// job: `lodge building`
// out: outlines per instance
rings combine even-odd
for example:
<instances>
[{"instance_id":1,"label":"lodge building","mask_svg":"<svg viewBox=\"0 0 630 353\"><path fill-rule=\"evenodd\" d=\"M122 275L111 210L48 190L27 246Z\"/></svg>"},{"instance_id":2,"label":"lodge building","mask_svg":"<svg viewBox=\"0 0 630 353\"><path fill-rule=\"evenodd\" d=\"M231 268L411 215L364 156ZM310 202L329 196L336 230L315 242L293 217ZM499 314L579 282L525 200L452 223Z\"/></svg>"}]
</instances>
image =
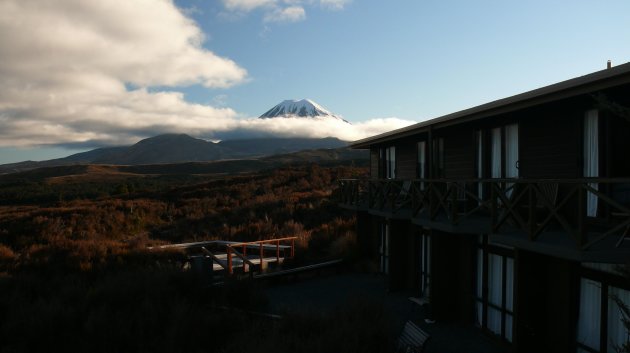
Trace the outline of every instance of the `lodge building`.
<instances>
[{"instance_id":1,"label":"lodge building","mask_svg":"<svg viewBox=\"0 0 630 353\"><path fill-rule=\"evenodd\" d=\"M630 305L630 280L619 272L619 265L630 262L630 67L628 63L444 116L354 142L350 147L370 150L370 178L340 181L340 205L356 212L359 243L364 253L378 262L392 289L411 289L430 302L434 319L475 325L515 352L614 352L615 347L629 340L613 295Z\"/></svg>"}]
</instances>

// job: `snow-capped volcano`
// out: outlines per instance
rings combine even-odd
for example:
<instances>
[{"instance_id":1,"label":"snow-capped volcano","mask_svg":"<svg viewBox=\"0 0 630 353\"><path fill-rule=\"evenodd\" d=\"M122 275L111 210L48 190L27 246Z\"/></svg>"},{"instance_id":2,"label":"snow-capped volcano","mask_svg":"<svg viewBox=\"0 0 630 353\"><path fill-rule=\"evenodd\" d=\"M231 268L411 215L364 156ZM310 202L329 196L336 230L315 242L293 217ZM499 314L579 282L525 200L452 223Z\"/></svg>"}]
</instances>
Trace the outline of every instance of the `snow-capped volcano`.
<instances>
[{"instance_id":1,"label":"snow-capped volcano","mask_svg":"<svg viewBox=\"0 0 630 353\"><path fill-rule=\"evenodd\" d=\"M259 117L263 119L269 118L284 117L315 118L331 118L341 120L347 122L342 117L332 113L310 99L303 99L299 100L286 100L278 104Z\"/></svg>"}]
</instances>

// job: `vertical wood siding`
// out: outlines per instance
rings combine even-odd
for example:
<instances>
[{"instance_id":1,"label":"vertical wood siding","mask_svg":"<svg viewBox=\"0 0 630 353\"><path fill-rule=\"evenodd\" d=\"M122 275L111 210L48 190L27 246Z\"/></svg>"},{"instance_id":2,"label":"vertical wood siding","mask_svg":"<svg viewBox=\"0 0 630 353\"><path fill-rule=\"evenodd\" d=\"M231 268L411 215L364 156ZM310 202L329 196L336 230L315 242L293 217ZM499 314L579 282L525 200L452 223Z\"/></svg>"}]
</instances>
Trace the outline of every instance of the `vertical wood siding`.
<instances>
[{"instance_id":1,"label":"vertical wood siding","mask_svg":"<svg viewBox=\"0 0 630 353\"><path fill-rule=\"evenodd\" d=\"M404 179L412 179L416 177L417 152L416 141L411 140L401 142L396 145L397 173L397 178Z\"/></svg>"},{"instance_id":2,"label":"vertical wood siding","mask_svg":"<svg viewBox=\"0 0 630 353\"><path fill-rule=\"evenodd\" d=\"M378 179L379 177L379 149L375 147L372 147L370 151L370 175L372 179Z\"/></svg>"},{"instance_id":3,"label":"vertical wood siding","mask_svg":"<svg viewBox=\"0 0 630 353\"><path fill-rule=\"evenodd\" d=\"M452 130L444 135L444 156L445 178L475 178L475 147L474 132L472 128L462 129Z\"/></svg>"},{"instance_id":4,"label":"vertical wood siding","mask_svg":"<svg viewBox=\"0 0 630 353\"><path fill-rule=\"evenodd\" d=\"M577 112L568 113L559 111L533 116L529 119L520 119L519 129L520 133L520 173L521 177L540 178L573 178L581 176L581 129L583 113Z\"/></svg>"}]
</instances>

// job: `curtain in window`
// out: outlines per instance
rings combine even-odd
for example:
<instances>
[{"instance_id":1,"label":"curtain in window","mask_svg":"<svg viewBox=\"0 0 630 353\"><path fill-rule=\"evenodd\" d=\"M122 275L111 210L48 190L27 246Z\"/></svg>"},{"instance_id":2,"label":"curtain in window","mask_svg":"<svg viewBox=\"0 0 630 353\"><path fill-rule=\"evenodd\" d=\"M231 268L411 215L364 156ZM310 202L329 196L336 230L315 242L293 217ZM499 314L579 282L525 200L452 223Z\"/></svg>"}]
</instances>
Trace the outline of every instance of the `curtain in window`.
<instances>
[{"instance_id":1,"label":"curtain in window","mask_svg":"<svg viewBox=\"0 0 630 353\"><path fill-rule=\"evenodd\" d=\"M396 176L396 163L395 148L393 145L392 147L388 147L386 150L386 177L389 179L394 179Z\"/></svg>"},{"instance_id":2,"label":"curtain in window","mask_svg":"<svg viewBox=\"0 0 630 353\"><path fill-rule=\"evenodd\" d=\"M506 314L505 323L505 330L506 330L505 334L505 338L510 342L512 342L513 318L511 314Z\"/></svg>"},{"instance_id":3,"label":"curtain in window","mask_svg":"<svg viewBox=\"0 0 630 353\"><path fill-rule=\"evenodd\" d=\"M422 142L418 142L418 152L417 150L418 156L417 155L418 161L418 174L417 176L421 179L427 178L426 177L425 173L426 153L426 142L424 141L420 141Z\"/></svg>"},{"instance_id":4,"label":"curtain in window","mask_svg":"<svg viewBox=\"0 0 630 353\"><path fill-rule=\"evenodd\" d=\"M578 325L577 342L589 347L599 350L600 342L601 301L601 285L599 282L584 278L582 278L580 289L580 303Z\"/></svg>"},{"instance_id":5,"label":"curtain in window","mask_svg":"<svg viewBox=\"0 0 630 353\"><path fill-rule=\"evenodd\" d=\"M518 124L513 124L505 126L506 136L506 177L511 178L515 178L519 176L519 171L517 167L518 162L519 158L519 145Z\"/></svg>"},{"instance_id":6,"label":"curtain in window","mask_svg":"<svg viewBox=\"0 0 630 353\"><path fill-rule=\"evenodd\" d=\"M506 144L505 148L506 154L506 162L505 166L506 166L505 174L506 178L516 178L519 176L518 163L518 124L512 124L505 127L506 138ZM511 197L513 189L513 183L507 183L506 186L507 191L506 194L508 198Z\"/></svg>"},{"instance_id":7,"label":"curtain in window","mask_svg":"<svg viewBox=\"0 0 630 353\"><path fill-rule=\"evenodd\" d=\"M501 335L501 311L492 307L488 307L487 322L487 328L491 331L497 335Z\"/></svg>"},{"instance_id":8,"label":"curtain in window","mask_svg":"<svg viewBox=\"0 0 630 353\"><path fill-rule=\"evenodd\" d=\"M615 287L609 286L608 292L609 296L608 303L608 352L612 353L616 352L615 347L618 347L630 340L628 333L621 320L622 320L623 316L617 304L612 298L614 295L627 305L630 305L630 291L625 290Z\"/></svg>"},{"instance_id":9,"label":"curtain in window","mask_svg":"<svg viewBox=\"0 0 630 353\"><path fill-rule=\"evenodd\" d=\"M488 303L502 308L502 295L503 269L502 262L503 258L499 255L493 254L488 254ZM501 311L492 307L488 306L487 323L487 327L493 332L499 335L501 334Z\"/></svg>"},{"instance_id":10,"label":"curtain in window","mask_svg":"<svg viewBox=\"0 0 630 353\"><path fill-rule=\"evenodd\" d=\"M502 263L502 258L500 255L492 254L488 254L488 302L497 306L500 307L502 306L502 274L503 270Z\"/></svg>"},{"instance_id":11,"label":"curtain in window","mask_svg":"<svg viewBox=\"0 0 630 353\"><path fill-rule=\"evenodd\" d=\"M483 327L483 306L482 302L478 301L476 303L476 325L479 327Z\"/></svg>"},{"instance_id":12,"label":"curtain in window","mask_svg":"<svg viewBox=\"0 0 630 353\"><path fill-rule=\"evenodd\" d=\"M483 257L484 253L482 249L477 249L477 258L476 287L476 297L478 301L476 303L476 314L477 324L481 327L483 323L483 305L481 301L483 300L483 279L484 275L483 266Z\"/></svg>"},{"instance_id":13,"label":"curtain in window","mask_svg":"<svg viewBox=\"0 0 630 353\"><path fill-rule=\"evenodd\" d=\"M506 290L506 310L513 311L513 297L514 275L514 259L510 258L506 258L506 284L505 282Z\"/></svg>"},{"instance_id":14,"label":"curtain in window","mask_svg":"<svg viewBox=\"0 0 630 353\"><path fill-rule=\"evenodd\" d=\"M477 278L476 292L477 298L482 298L483 292L483 250L478 248L477 253Z\"/></svg>"},{"instance_id":15,"label":"curtain in window","mask_svg":"<svg viewBox=\"0 0 630 353\"><path fill-rule=\"evenodd\" d=\"M585 113L584 126L584 169L583 171L584 177L599 177L599 165L598 112L597 110L590 110ZM591 217L595 217L597 212L597 196L589 192L586 199L587 216ZM593 188L598 190L598 183L588 183Z\"/></svg>"}]
</instances>

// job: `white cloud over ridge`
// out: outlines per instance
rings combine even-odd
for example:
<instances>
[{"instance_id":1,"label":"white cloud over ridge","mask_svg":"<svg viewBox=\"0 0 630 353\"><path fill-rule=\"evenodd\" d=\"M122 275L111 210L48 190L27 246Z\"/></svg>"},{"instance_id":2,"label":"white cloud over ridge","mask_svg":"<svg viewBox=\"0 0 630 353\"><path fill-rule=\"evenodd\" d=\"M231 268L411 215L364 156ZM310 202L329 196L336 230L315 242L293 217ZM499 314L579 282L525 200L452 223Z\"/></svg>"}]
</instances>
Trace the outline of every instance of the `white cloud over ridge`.
<instances>
[{"instance_id":1,"label":"white cloud over ridge","mask_svg":"<svg viewBox=\"0 0 630 353\"><path fill-rule=\"evenodd\" d=\"M397 119L378 119L351 125L341 122L298 119L266 119L248 118L225 106L228 96L218 95L213 106L187 102L183 93L163 88L199 84L207 87L222 88L245 82L247 78L247 71L228 58L219 57L202 46L204 35L200 28L169 0L118 0L96 1L70 0L47 1L3 0L0 4L0 117L0 146L30 146L53 145L90 147L136 143L140 139L163 133L185 133L202 138L244 137L260 135L325 137L335 136L345 140L354 140L413 123ZM261 6L262 0L250 0L252 5ZM150 87L161 87L158 92Z\"/></svg>"}]
</instances>

